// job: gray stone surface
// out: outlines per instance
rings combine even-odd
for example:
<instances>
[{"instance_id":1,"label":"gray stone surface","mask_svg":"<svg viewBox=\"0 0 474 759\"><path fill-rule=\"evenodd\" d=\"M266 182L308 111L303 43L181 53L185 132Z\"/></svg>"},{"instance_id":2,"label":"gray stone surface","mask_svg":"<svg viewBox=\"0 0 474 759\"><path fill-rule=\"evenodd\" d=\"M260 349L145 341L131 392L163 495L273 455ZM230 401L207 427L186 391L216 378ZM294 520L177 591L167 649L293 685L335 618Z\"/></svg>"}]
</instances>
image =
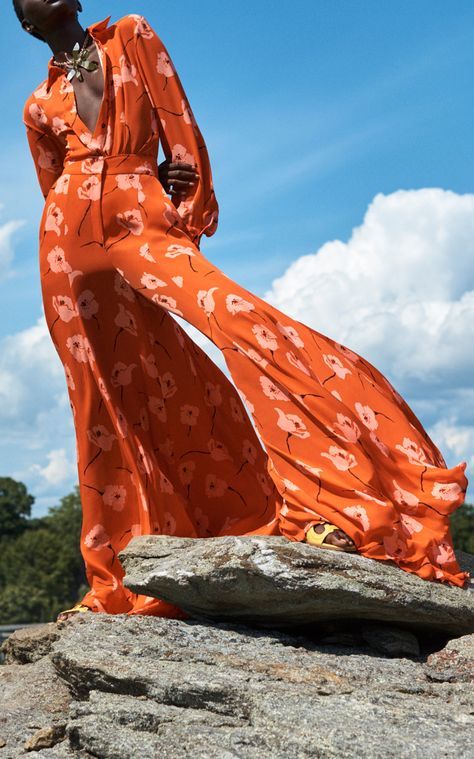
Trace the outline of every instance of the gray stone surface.
<instances>
[{"instance_id":1,"label":"gray stone surface","mask_svg":"<svg viewBox=\"0 0 474 759\"><path fill-rule=\"evenodd\" d=\"M361 619L395 623L408 629L426 631L430 629L456 635L474 632L474 595L472 591L422 579L395 566L358 555L318 549L304 543L290 541L281 536L231 536L203 539L145 535L134 537L118 555L126 573L123 583L137 593L158 597L175 604L196 618L234 621L269 627L292 626L341 619ZM472 557L459 551L458 560L463 568L472 570Z\"/></svg>"},{"instance_id":2,"label":"gray stone surface","mask_svg":"<svg viewBox=\"0 0 474 759\"><path fill-rule=\"evenodd\" d=\"M13 663L16 650L23 661L26 639L22 630L22 647L10 644L11 664L0 667L0 747L0 759L25 756L27 744L35 746L35 754L44 759L74 757L100 757L104 759L169 758L220 758L356 757L379 758L382 745L384 757L403 759L455 756L461 759L470 757L474 707L473 691L466 688L467 672L472 671L473 635L450 640L445 648L427 656L385 656L368 645L368 638L397 639L397 630L391 626L361 624L359 628L332 634L344 643L326 643L306 635L249 628L245 626L120 615L92 614L74 617L56 626L58 634L46 654L43 641L52 638L46 624L43 638L35 631L30 646L39 645L44 654L29 664Z\"/></svg>"}]
</instances>

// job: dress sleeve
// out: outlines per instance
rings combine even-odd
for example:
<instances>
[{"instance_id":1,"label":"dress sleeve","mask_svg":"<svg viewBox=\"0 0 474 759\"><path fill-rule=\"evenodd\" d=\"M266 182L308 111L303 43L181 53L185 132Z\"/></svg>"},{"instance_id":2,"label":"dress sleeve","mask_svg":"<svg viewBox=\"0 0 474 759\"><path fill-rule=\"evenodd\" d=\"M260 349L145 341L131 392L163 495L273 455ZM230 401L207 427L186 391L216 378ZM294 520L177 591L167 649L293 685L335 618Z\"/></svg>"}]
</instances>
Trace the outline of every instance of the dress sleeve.
<instances>
[{"instance_id":1,"label":"dress sleeve","mask_svg":"<svg viewBox=\"0 0 474 759\"><path fill-rule=\"evenodd\" d=\"M143 16L138 14L130 14L135 48L136 63L153 107L156 109L161 142L166 159L170 161L184 161L195 166L199 174L199 178L192 192L183 201L173 195L172 200L184 222L191 238L198 248L203 234L210 237L217 229L219 209L214 190L209 156L204 140L193 113L177 72L166 48L158 35Z\"/></svg>"},{"instance_id":2,"label":"dress sleeve","mask_svg":"<svg viewBox=\"0 0 474 759\"><path fill-rule=\"evenodd\" d=\"M23 123L25 124L28 143L35 167L41 191L45 200L52 185L61 174L63 169L64 149L52 132L48 131L47 121L40 105L27 100L23 114Z\"/></svg>"}]
</instances>

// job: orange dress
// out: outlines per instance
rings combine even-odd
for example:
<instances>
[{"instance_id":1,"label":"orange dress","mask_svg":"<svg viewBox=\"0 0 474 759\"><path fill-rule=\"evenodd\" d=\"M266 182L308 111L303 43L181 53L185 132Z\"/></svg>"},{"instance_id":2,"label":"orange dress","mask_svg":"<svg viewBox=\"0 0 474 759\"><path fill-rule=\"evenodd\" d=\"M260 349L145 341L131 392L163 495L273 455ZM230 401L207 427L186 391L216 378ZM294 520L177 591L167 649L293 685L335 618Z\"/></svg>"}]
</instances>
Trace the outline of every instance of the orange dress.
<instances>
[{"instance_id":1,"label":"orange dress","mask_svg":"<svg viewBox=\"0 0 474 759\"><path fill-rule=\"evenodd\" d=\"M352 537L361 556L396 563L401 569L427 579L464 587L470 576L456 563L448 516L463 503L467 486L466 461L448 469L442 455L404 399L376 368L356 352L283 313L228 277L199 250L200 239L217 231L218 211L207 149L176 70L161 39L142 15L128 14L109 26L110 16L87 27L97 46L106 83L97 125L91 134L77 112L74 88L62 69L48 61L48 77L26 100L23 118L45 203L39 230L39 264L45 319L64 370L75 425L78 474L83 513L81 544L90 590L82 601L98 612L180 616L181 610L165 601L131 593L121 582L124 572L116 554L137 534L166 534L191 537L272 534L300 542L311 524L330 520ZM158 178L157 159L159 141L167 158L196 164L200 179L194 191L184 202L168 196ZM195 326L222 351L235 386L186 333L173 314Z\"/></svg>"}]
</instances>

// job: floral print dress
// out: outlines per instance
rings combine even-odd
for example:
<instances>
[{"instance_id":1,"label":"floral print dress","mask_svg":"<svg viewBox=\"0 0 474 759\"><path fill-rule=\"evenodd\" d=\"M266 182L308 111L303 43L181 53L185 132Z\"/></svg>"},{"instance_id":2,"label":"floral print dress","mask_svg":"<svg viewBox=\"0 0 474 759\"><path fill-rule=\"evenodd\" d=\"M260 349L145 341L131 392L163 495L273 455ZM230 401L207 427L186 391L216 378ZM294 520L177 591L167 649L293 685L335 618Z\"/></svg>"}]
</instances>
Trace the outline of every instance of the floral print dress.
<instances>
[{"instance_id":1,"label":"floral print dress","mask_svg":"<svg viewBox=\"0 0 474 759\"><path fill-rule=\"evenodd\" d=\"M163 600L133 593L121 583L124 573L117 555L136 534L158 534L194 537L233 535L279 535L300 542L311 525L330 520L350 536L363 557L390 562L422 578L464 587L470 578L456 563L448 516L463 503L467 486L464 461L450 469L409 406L377 368L350 348L292 318L230 279L200 251L200 239L217 231L218 210L207 149L176 70L161 39L142 14L128 14L110 25L110 16L87 27L98 49L105 86L97 123L92 133L80 118L73 86L62 69L49 60L47 77L25 102L23 120L45 203L39 227L39 265L44 310L51 338L63 365L75 427L78 474L83 516L81 547L90 588L82 602L98 612L181 616L181 609ZM157 162L159 142L167 159L187 161L198 167L199 181L185 201L169 197L159 181ZM176 314L207 336L223 353L232 383L180 326Z\"/></svg>"}]
</instances>

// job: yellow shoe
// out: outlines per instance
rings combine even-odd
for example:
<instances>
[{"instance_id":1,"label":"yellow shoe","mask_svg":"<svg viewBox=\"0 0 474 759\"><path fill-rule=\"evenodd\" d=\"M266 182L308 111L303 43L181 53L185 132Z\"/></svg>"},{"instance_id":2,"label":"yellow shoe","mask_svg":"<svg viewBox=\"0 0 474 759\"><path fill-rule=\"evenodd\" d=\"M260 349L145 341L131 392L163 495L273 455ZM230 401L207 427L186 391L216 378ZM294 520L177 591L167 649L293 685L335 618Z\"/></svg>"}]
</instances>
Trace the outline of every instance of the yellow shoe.
<instances>
[{"instance_id":1,"label":"yellow shoe","mask_svg":"<svg viewBox=\"0 0 474 759\"><path fill-rule=\"evenodd\" d=\"M56 621L65 621L60 619L61 615L73 613L78 612L93 611L88 606L82 603L77 603L75 606L69 609L63 610L57 615ZM69 617L65 617L66 620Z\"/></svg>"},{"instance_id":2,"label":"yellow shoe","mask_svg":"<svg viewBox=\"0 0 474 759\"><path fill-rule=\"evenodd\" d=\"M312 545L325 549L346 552L356 552L358 548L350 546L345 548L326 543L324 541L327 535L339 529L336 525L329 523L324 523L324 530L320 533L314 531L315 524L309 528L306 533L306 541Z\"/></svg>"}]
</instances>

